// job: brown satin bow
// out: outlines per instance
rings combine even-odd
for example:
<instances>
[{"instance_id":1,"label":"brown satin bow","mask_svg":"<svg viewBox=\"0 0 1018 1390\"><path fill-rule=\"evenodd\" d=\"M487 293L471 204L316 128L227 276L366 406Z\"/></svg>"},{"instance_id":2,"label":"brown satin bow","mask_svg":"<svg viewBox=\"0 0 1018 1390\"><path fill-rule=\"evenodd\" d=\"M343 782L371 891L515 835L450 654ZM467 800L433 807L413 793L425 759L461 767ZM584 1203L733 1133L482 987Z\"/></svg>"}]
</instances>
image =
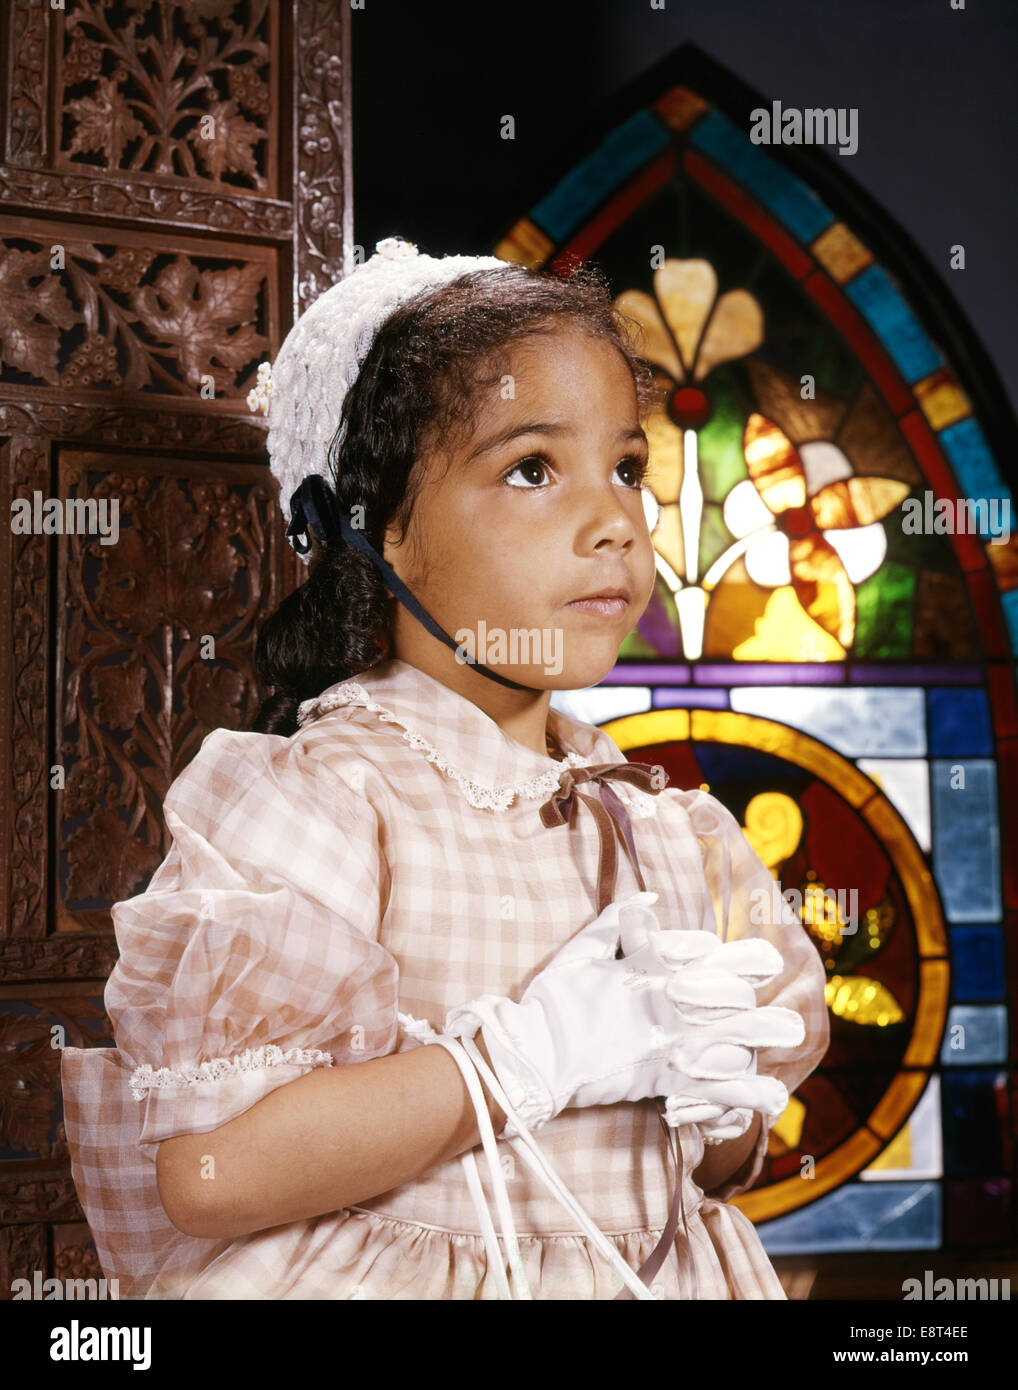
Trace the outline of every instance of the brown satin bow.
<instances>
[{"instance_id":1,"label":"brown satin bow","mask_svg":"<svg viewBox=\"0 0 1018 1390\"><path fill-rule=\"evenodd\" d=\"M662 770L644 763L625 762L588 765L564 770L558 790L540 807L541 821L547 827L571 824L577 801L583 802L594 817L599 836L599 851L597 897L597 915L601 914L614 897L618 863L616 835L620 838L641 890L646 890L635 847L630 819L622 801L608 783L609 778L629 783L656 794L663 788L656 781ZM597 783L600 800L579 790L575 783L590 781Z\"/></svg>"}]
</instances>

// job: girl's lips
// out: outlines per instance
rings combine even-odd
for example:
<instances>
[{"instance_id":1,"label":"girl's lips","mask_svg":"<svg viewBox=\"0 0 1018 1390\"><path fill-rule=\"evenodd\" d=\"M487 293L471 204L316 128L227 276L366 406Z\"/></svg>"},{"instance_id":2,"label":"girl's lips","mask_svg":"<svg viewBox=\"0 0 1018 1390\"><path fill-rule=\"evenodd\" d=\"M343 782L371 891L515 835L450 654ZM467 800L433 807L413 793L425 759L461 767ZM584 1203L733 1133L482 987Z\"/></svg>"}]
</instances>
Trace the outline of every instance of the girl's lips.
<instances>
[{"instance_id":1,"label":"girl's lips","mask_svg":"<svg viewBox=\"0 0 1018 1390\"><path fill-rule=\"evenodd\" d=\"M592 598L573 601L565 606L605 617L617 617L624 613L628 606L628 601L622 598Z\"/></svg>"}]
</instances>

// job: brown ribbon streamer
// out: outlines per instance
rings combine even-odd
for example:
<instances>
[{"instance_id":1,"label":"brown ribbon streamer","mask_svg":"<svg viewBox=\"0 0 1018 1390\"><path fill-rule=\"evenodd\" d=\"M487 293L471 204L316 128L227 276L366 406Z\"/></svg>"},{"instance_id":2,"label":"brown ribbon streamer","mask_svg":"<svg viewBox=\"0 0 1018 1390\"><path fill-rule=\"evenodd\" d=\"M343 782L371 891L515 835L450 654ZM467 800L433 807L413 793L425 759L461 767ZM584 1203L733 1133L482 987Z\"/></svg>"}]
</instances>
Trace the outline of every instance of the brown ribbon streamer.
<instances>
[{"instance_id":1,"label":"brown ribbon streamer","mask_svg":"<svg viewBox=\"0 0 1018 1390\"><path fill-rule=\"evenodd\" d=\"M655 782L661 770L648 764L625 762L586 765L563 771L559 789L540 808L541 822L547 827L572 823L577 803L582 801L594 817L599 836L599 853L597 895L597 916L602 913L614 897L618 863L616 835L620 838L641 890L646 891L635 848L629 816L621 800L607 783L610 778L629 783L654 794L663 789ZM600 801L578 789L576 783L596 781L600 795Z\"/></svg>"},{"instance_id":2,"label":"brown ribbon streamer","mask_svg":"<svg viewBox=\"0 0 1018 1390\"><path fill-rule=\"evenodd\" d=\"M582 802L593 815L599 836L599 852L597 894L597 915L601 914L614 898L618 864L616 837L620 839L641 891L645 891L645 884L637 855L629 816L621 800L608 784L608 779L624 781L654 794L663 789L655 780L661 770L645 763L624 762L588 765L563 771L558 790L540 808L541 821L547 828L572 823L577 804ZM681 1196L683 1178L680 1147L680 1159L671 1207L662 1236L651 1254L636 1273L640 1279L648 1283L657 1274L676 1238L680 1214L688 1236ZM576 785L582 782L597 783L600 800L580 791ZM615 1299L628 1300L635 1298L631 1291L623 1289ZM660 1122L666 1123L659 1107Z\"/></svg>"}]
</instances>

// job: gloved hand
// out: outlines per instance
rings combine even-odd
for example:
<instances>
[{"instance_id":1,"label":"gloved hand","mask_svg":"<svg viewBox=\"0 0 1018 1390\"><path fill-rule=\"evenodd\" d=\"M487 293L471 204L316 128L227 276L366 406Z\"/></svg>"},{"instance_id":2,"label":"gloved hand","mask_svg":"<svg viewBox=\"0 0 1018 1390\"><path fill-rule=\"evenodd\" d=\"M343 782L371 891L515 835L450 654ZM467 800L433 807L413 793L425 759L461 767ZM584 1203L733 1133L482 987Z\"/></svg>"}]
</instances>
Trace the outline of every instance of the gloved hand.
<instances>
[{"instance_id":1,"label":"gloved hand","mask_svg":"<svg viewBox=\"0 0 1018 1390\"><path fill-rule=\"evenodd\" d=\"M754 1058L752 1046L795 1044L804 1034L800 1018L788 1010L771 1010L770 1026L747 1030L744 1017L705 1024L685 1019L682 1010L690 1005L671 999L668 987L698 958L727 947L705 932L661 932L651 908L658 894L644 892L610 906L562 947L516 1002L490 993L449 1011L443 1027L447 1035L472 1038L481 1026L493 1070L524 1124L536 1130L567 1107L582 1107L673 1095L714 1105L710 1118L731 1108L734 1085L741 1104L751 1094L755 1108L783 1110L788 1095L781 1083L770 1077L743 1077ZM636 950L632 958L614 959L619 939ZM508 1120L503 1136L515 1137L517 1128ZM747 1043L747 1032L766 1041Z\"/></svg>"},{"instance_id":2,"label":"gloved hand","mask_svg":"<svg viewBox=\"0 0 1018 1390\"><path fill-rule=\"evenodd\" d=\"M805 1027L799 1014L779 1006L757 1006L754 992L781 972L784 963L774 945L758 937L724 943L712 934L698 931L659 931L631 920L622 942L633 965L656 977L664 969L671 973L665 991L689 1029L688 1040L673 1054L672 1063L687 1076L687 1083L666 1098L666 1118L672 1126L698 1122L706 1143L714 1143L746 1133L756 1109L775 1119L787 1105L787 1088L777 1078L756 1076L757 1050L768 1046L796 1046L804 1040Z\"/></svg>"}]
</instances>

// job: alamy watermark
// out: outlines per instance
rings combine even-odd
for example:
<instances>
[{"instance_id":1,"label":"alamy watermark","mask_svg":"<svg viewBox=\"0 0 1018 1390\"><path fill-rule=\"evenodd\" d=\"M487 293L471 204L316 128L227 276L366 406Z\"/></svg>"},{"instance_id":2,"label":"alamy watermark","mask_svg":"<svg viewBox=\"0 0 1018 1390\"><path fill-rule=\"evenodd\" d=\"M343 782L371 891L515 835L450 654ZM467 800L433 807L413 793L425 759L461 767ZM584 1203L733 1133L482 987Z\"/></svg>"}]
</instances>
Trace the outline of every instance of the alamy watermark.
<instances>
[{"instance_id":1,"label":"alamy watermark","mask_svg":"<svg viewBox=\"0 0 1018 1390\"><path fill-rule=\"evenodd\" d=\"M41 1270L34 1270L31 1281L26 1277L15 1278L11 1283L12 1301L29 1299L42 1301L61 1300L119 1300L119 1283L116 1277L107 1281L105 1277L95 1278L45 1278Z\"/></svg>"},{"instance_id":2,"label":"alamy watermark","mask_svg":"<svg viewBox=\"0 0 1018 1390\"><path fill-rule=\"evenodd\" d=\"M926 1301L949 1300L1010 1300L1010 1278L998 1278L935 1277L932 1270L925 1269L922 1281L917 1277L906 1278L902 1284L903 1301L922 1300Z\"/></svg>"},{"instance_id":3,"label":"alamy watermark","mask_svg":"<svg viewBox=\"0 0 1018 1390\"><path fill-rule=\"evenodd\" d=\"M781 896L803 922L818 925L824 924L838 927L840 935L854 935L858 929L858 888L842 889L807 887L805 894L796 887L781 891ZM769 888L754 889L750 894L750 924L765 925L772 921L773 895Z\"/></svg>"},{"instance_id":4,"label":"alamy watermark","mask_svg":"<svg viewBox=\"0 0 1018 1390\"><path fill-rule=\"evenodd\" d=\"M977 534L988 537L992 545L1006 544L1011 538L1011 498L961 498L956 501L945 497L938 497L930 490L926 490L920 498L908 498L902 504L902 518L901 525L903 534Z\"/></svg>"},{"instance_id":5,"label":"alamy watermark","mask_svg":"<svg viewBox=\"0 0 1018 1390\"><path fill-rule=\"evenodd\" d=\"M470 628L459 628L454 635L458 645L455 656L459 664L471 664L477 662L490 667L508 664L541 666L546 675L559 675L562 670L562 628L488 628L485 620L480 619L476 633Z\"/></svg>"},{"instance_id":6,"label":"alamy watermark","mask_svg":"<svg viewBox=\"0 0 1018 1390\"><path fill-rule=\"evenodd\" d=\"M35 490L32 499L16 498L11 501L11 530L13 534L58 534L99 535L101 545L116 544L119 538L119 498L44 498L40 490Z\"/></svg>"},{"instance_id":7,"label":"alamy watermark","mask_svg":"<svg viewBox=\"0 0 1018 1390\"><path fill-rule=\"evenodd\" d=\"M754 145L808 145L837 144L839 155L853 155L858 149L858 108L783 108L780 100L774 100L769 110L761 106L750 113L751 124L748 136Z\"/></svg>"}]
</instances>

